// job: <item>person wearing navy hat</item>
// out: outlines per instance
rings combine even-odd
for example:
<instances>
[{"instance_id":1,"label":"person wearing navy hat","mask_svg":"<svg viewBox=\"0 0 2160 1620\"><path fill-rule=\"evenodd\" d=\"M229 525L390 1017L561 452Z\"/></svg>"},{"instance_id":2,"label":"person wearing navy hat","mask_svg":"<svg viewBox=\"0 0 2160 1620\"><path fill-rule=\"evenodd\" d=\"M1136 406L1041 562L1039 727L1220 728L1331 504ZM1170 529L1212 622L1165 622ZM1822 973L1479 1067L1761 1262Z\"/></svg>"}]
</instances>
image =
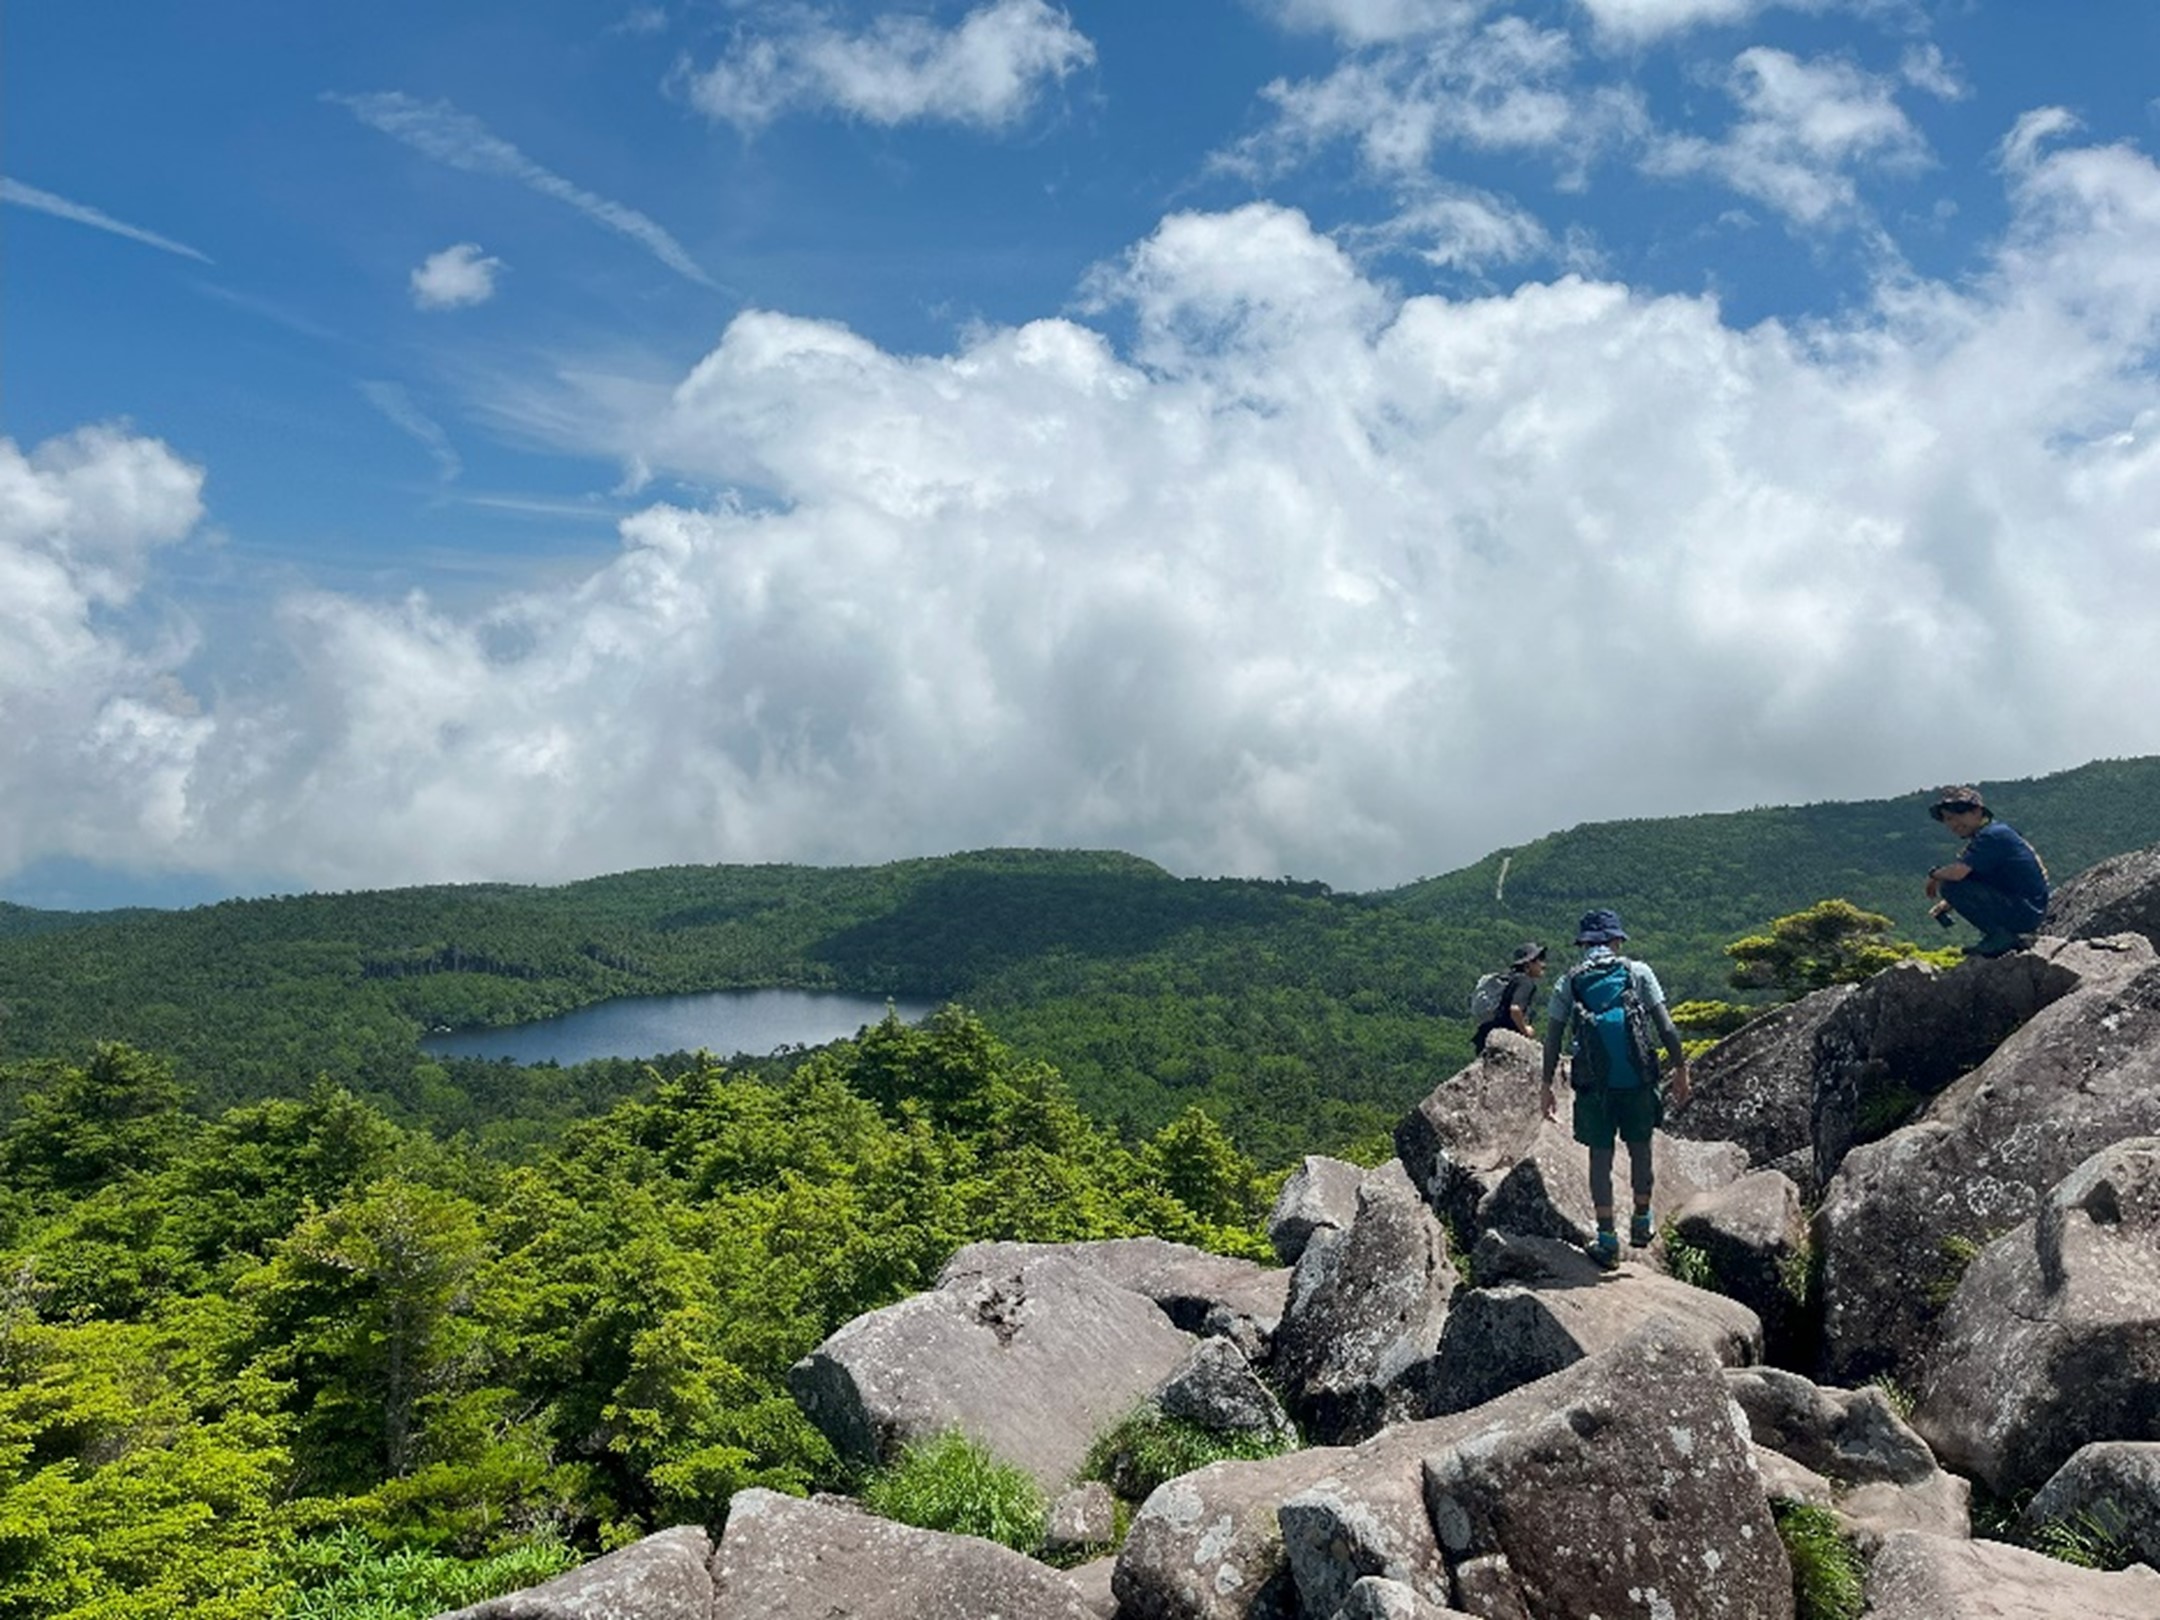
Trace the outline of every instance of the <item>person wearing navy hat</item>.
<instances>
[{"instance_id":1,"label":"person wearing navy hat","mask_svg":"<svg viewBox=\"0 0 2160 1620\"><path fill-rule=\"evenodd\" d=\"M1941 789L1928 813L1966 843L1958 858L1928 871L1925 888L1938 921L1949 927L1953 914L1980 928L1982 937L1968 954L1994 958L2030 944L2044 917L2050 893L2045 867L2030 844L2005 823L1996 820L1976 788L1961 786Z\"/></svg>"},{"instance_id":2,"label":"person wearing navy hat","mask_svg":"<svg viewBox=\"0 0 2160 1620\"><path fill-rule=\"evenodd\" d=\"M1543 1051L1543 1109L1548 1121L1559 1117L1554 1080L1562 1050L1572 1037L1573 1137L1590 1151L1590 1178L1597 1233L1587 1252L1607 1270L1619 1263L1614 1188L1616 1138L1627 1145L1633 1208L1628 1240L1633 1247L1645 1247L1654 1240L1652 1138L1665 1113L1657 1042L1670 1060L1673 1102L1684 1105L1691 1093L1684 1046L1656 976L1647 964L1621 955L1614 947L1628 938L1617 911L1601 907L1582 916L1575 942L1586 949L1582 960L1556 983L1549 1001Z\"/></svg>"}]
</instances>

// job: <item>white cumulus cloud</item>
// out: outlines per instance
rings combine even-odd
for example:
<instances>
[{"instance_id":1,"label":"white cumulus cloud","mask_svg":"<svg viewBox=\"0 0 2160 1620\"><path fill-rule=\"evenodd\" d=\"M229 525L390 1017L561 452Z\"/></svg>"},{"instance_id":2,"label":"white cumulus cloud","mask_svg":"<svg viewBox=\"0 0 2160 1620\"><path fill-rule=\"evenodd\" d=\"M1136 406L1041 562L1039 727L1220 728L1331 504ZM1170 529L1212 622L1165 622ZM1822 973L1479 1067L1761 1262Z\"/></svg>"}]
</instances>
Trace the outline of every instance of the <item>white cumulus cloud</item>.
<instances>
[{"instance_id":1,"label":"white cumulus cloud","mask_svg":"<svg viewBox=\"0 0 2160 1620\"><path fill-rule=\"evenodd\" d=\"M194 720L158 695L154 661L99 640L82 561L63 559L50 522L25 549L55 599L36 621L113 657L68 730L106 763L10 785L10 849L162 827L174 863L286 873L322 885L485 877L547 879L677 860L869 860L986 844L1119 846L1189 872L1299 873L1357 886L1397 882L1578 820L1858 795L2160 749L2160 708L2095 698L2094 670L2149 671L2160 652L2160 170L2130 147L2040 146L2035 128L2005 170L2013 224L1992 261L1968 280L1887 282L1873 305L1804 328L1729 325L1716 304L1572 275L1484 298L1398 297L1295 211L1268 204L1170 217L1090 284L1129 345L1089 315L978 329L949 354L900 355L836 324L752 309L661 399L585 399L584 428L664 474L757 493L649 506L622 523L620 552L580 582L526 589L478 612L317 592L285 599L275 702L237 692ZM161 526L120 526L123 582L194 507L175 497Z\"/></svg>"},{"instance_id":2,"label":"white cumulus cloud","mask_svg":"<svg viewBox=\"0 0 2160 1620\"><path fill-rule=\"evenodd\" d=\"M784 30L746 36L710 68L689 78L689 97L707 115L752 132L791 112L835 111L886 126L929 120L999 131L1026 115L1044 84L1058 82L1095 61L1094 46L1064 11L1041 0L991 0L948 29L915 15L889 14L864 31L849 32L826 18L812 16Z\"/></svg>"},{"instance_id":3,"label":"white cumulus cloud","mask_svg":"<svg viewBox=\"0 0 2160 1620\"><path fill-rule=\"evenodd\" d=\"M422 310L436 311L472 307L489 301L496 294L496 277L505 268L502 260L485 255L478 244L464 241L429 256L410 273L410 288L415 305Z\"/></svg>"},{"instance_id":4,"label":"white cumulus cloud","mask_svg":"<svg viewBox=\"0 0 2160 1620\"><path fill-rule=\"evenodd\" d=\"M203 515L203 473L159 442L114 426L90 426L23 450L11 439L0 439L0 728L9 738L0 762L0 871L52 853L111 859L124 850L156 863L169 861L191 836L190 780L211 727L174 675L193 647L184 621L133 623L128 616L150 574L154 552L187 536Z\"/></svg>"},{"instance_id":5,"label":"white cumulus cloud","mask_svg":"<svg viewBox=\"0 0 2160 1620\"><path fill-rule=\"evenodd\" d=\"M1849 215L1859 201L1855 173L1867 168L1907 173L1930 160L1925 140L1896 102L1896 82L1836 59L1805 60L1769 47L1753 47L1736 57L1725 84L1742 115L1719 141L1672 133L1657 138L1643 157L1646 171L1667 176L1709 175L1778 210L1800 226L1817 226Z\"/></svg>"}]
</instances>

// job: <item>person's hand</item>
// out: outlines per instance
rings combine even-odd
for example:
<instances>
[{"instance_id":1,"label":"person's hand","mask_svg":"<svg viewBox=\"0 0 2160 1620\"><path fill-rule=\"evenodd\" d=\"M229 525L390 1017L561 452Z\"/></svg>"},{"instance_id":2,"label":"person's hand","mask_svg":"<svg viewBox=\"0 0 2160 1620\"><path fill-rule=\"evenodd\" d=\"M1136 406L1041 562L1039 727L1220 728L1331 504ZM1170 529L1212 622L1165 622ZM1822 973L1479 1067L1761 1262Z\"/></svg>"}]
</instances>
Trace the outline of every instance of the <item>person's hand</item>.
<instances>
[{"instance_id":1,"label":"person's hand","mask_svg":"<svg viewBox=\"0 0 2160 1620\"><path fill-rule=\"evenodd\" d=\"M1690 1100L1692 1090L1688 1065L1684 1059L1675 1064L1671 1072L1671 1091L1675 1107L1683 1106Z\"/></svg>"},{"instance_id":2,"label":"person's hand","mask_svg":"<svg viewBox=\"0 0 2160 1620\"><path fill-rule=\"evenodd\" d=\"M1933 901L1939 897L1939 882L1932 872L1927 877L1925 887L1926 897Z\"/></svg>"},{"instance_id":3,"label":"person's hand","mask_svg":"<svg viewBox=\"0 0 2160 1620\"><path fill-rule=\"evenodd\" d=\"M1558 1116L1558 1105L1556 1092L1552 1084L1546 1083L1542 1090L1542 1106L1544 1118L1548 1121L1556 1121Z\"/></svg>"}]
</instances>

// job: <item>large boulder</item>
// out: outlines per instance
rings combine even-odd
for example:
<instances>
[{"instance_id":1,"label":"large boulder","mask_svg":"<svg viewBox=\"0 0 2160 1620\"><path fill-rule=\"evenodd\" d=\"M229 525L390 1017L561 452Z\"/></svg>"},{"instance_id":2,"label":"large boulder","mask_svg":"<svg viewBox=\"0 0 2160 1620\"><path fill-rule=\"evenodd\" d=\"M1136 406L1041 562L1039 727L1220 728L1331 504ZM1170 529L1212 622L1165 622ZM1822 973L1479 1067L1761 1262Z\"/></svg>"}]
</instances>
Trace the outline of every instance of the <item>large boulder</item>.
<instances>
[{"instance_id":1,"label":"large boulder","mask_svg":"<svg viewBox=\"0 0 2160 1620\"><path fill-rule=\"evenodd\" d=\"M1505 1172L1532 1147L1543 1125L1540 1097L1541 1048L1513 1031L1494 1031L1481 1057L1431 1092L1397 1126L1394 1138L1398 1156L1418 1189L1458 1236L1474 1242L1478 1206Z\"/></svg>"},{"instance_id":2,"label":"large boulder","mask_svg":"<svg viewBox=\"0 0 2160 1620\"><path fill-rule=\"evenodd\" d=\"M940 1287L852 1320L789 1371L788 1384L799 1405L845 1460L869 1463L888 1461L902 1448L956 1428L1031 1475L1054 1496L1080 1466L1096 1436L1129 1413L1180 1367L1194 1342L1143 1294L1115 1285L1069 1257L1047 1253L1007 1270L963 1270Z\"/></svg>"},{"instance_id":3,"label":"large boulder","mask_svg":"<svg viewBox=\"0 0 2160 1620\"><path fill-rule=\"evenodd\" d=\"M1816 1345L1807 1306L1810 1236L1799 1190L1782 1172L1763 1168L1730 1184L1698 1195L1676 1210L1670 1223L1675 1238L1703 1254L1718 1291L1747 1305L1763 1323L1766 1359L1781 1366L1813 1365Z\"/></svg>"},{"instance_id":4,"label":"large boulder","mask_svg":"<svg viewBox=\"0 0 2160 1620\"><path fill-rule=\"evenodd\" d=\"M1611 1397L1647 1398L1637 1418L1674 1414L1666 1440L1633 1456L1617 1448L1607 1458L1613 1522L1660 1546L1690 1536L1688 1524L1652 1520L1680 1503L1643 1486L1662 1477L1659 1459L1699 1445L1724 1473L1740 1419L1717 1378L1714 1356L1691 1348L1668 1327L1655 1324L1597 1359L1583 1362L1471 1412L1392 1426L1354 1448L1323 1447L1256 1462L1223 1462L1165 1483L1142 1504L1118 1559L1115 1586L1124 1620L1300 1620L1334 1613L1369 1575L1400 1581L1429 1603L1441 1550L1424 1484L1424 1460L1478 1434L1497 1447L1513 1430L1539 1430L1555 1413L1596 1411L1605 1417L1564 1419L1562 1425L1610 1423ZM1480 1615L1504 1614L1477 1597L1507 1576L1506 1559L1476 1553L1448 1565L1453 1607ZM1761 1489L1750 1472L1724 1485L1734 1514L1765 1513ZM1739 1556L1722 1545L1730 1520L1694 1525L1692 1555ZM1729 1532L1742 1545L1775 1535L1749 1518L1750 1533ZM1724 1428L1718 1435L1695 1423L1697 1411ZM1411 1504L1426 1499L1423 1527Z\"/></svg>"},{"instance_id":5,"label":"large boulder","mask_svg":"<svg viewBox=\"0 0 2160 1620\"><path fill-rule=\"evenodd\" d=\"M1487 1252L1504 1253L1511 1280L1465 1290L1452 1304L1432 1392L1435 1412L1462 1412L1615 1347L1652 1322L1663 1320L1673 1335L1699 1345L1721 1365L1746 1366L1762 1360L1761 1323L1746 1306L1628 1262L1612 1273L1602 1272L1569 1246L1539 1239L1508 1239L1503 1250L1490 1238L1482 1243L1476 1271L1495 1276L1498 1264ZM1544 1265L1533 1273L1531 1259L1543 1256Z\"/></svg>"},{"instance_id":6,"label":"large boulder","mask_svg":"<svg viewBox=\"0 0 2160 1620\"><path fill-rule=\"evenodd\" d=\"M1970 1485L1941 1468L1923 1439L1899 1418L1879 1388L1850 1391L1823 1388L1795 1374L1769 1367L1728 1370L1726 1385L1746 1417L1768 1493L1832 1510L1842 1519L1845 1532L1870 1550L1893 1531L1915 1529L1958 1538L1970 1533Z\"/></svg>"},{"instance_id":7,"label":"large boulder","mask_svg":"<svg viewBox=\"0 0 2160 1620\"><path fill-rule=\"evenodd\" d=\"M1935 1099L1915 1123L1851 1152L1828 1187L1817 1223L1824 1311L1825 1366L1833 1382L1854 1384L1880 1372L1917 1383L1939 1315L1969 1254L2037 1211L2048 1190L2087 1157L2115 1141L2160 1131L2160 968L2141 939L2064 948L2085 954L2081 988L2043 1008L1980 1066ZM2122 966L2112 975L2097 964L2111 958Z\"/></svg>"},{"instance_id":8,"label":"large boulder","mask_svg":"<svg viewBox=\"0 0 2160 1620\"><path fill-rule=\"evenodd\" d=\"M1340 1230L1348 1226L1356 1211L1357 1190L1366 1172L1354 1163L1311 1154L1287 1177L1271 1210L1266 1232L1278 1260L1285 1266L1295 1266L1315 1232L1324 1229Z\"/></svg>"},{"instance_id":9,"label":"large boulder","mask_svg":"<svg viewBox=\"0 0 2160 1620\"><path fill-rule=\"evenodd\" d=\"M2069 880L2054 891L2043 927L2046 934L2073 939L2094 939L2134 932L2160 948L2160 844L2112 857Z\"/></svg>"},{"instance_id":10,"label":"large boulder","mask_svg":"<svg viewBox=\"0 0 2160 1620\"><path fill-rule=\"evenodd\" d=\"M1209 1331L1226 1316L1252 1325L1263 1343L1272 1335L1281 1316L1291 1274L1287 1268L1266 1268L1252 1261L1216 1254L1152 1236L1064 1243L981 1242L964 1246L947 1262L938 1279L939 1287L970 1279L1023 1273L1042 1261L1071 1263L1104 1281L1152 1300L1181 1331L1197 1334Z\"/></svg>"},{"instance_id":11,"label":"large boulder","mask_svg":"<svg viewBox=\"0 0 2160 1620\"><path fill-rule=\"evenodd\" d=\"M1476 1620L1462 1611L1433 1604L1422 1597L1410 1586L1378 1577L1365 1577L1355 1582L1341 1607L1329 1620Z\"/></svg>"},{"instance_id":12,"label":"large boulder","mask_svg":"<svg viewBox=\"0 0 2160 1620\"><path fill-rule=\"evenodd\" d=\"M1791 1571L1716 1359L1704 1346L1659 1325L1592 1362L1534 1414L1497 1405L1469 1415L1473 1425L1423 1462L1426 1505L1453 1579L1455 1605L1483 1614L1522 1614L1542 1620L1587 1620L1618 1615L1687 1616L1691 1620L1789 1620L1795 1610Z\"/></svg>"},{"instance_id":13,"label":"large boulder","mask_svg":"<svg viewBox=\"0 0 2160 1620\"><path fill-rule=\"evenodd\" d=\"M843 1508L754 1488L735 1494L714 1565L710 1608L694 1611L694 1620L819 1620L842 1614L853 1620L982 1620L995 1614L1031 1620L1096 1620L1080 1586L1059 1571L986 1540L916 1529ZM608 1610L582 1610L581 1620L603 1620Z\"/></svg>"},{"instance_id":14,"label":"large boulder","mask_svg":"<svg viewBox=\"0 0 2160 1620\"><path fill-rule=\"evenodd\" d=\"M1363 1439L1387 1423L1428 1415L1432 1369L1456 1278L1447 1256L1446 1236L1398 1161L1391 1161L1361 1181L1356 1212L1347 1230L1319 1236L1300 1258L1276 1341L1270 1370L1307 1437L1330 1444Z\"/></svg>"},{"instance_id":15,"label":"large boulder","mask_svg":"<svg viewBox=\"0 0 2160 1620\"><path fill-rule=\"evenodd\" d=\"M2042 1485L2086 1443L2103 1440L2160 1441L2160 1136L2121 1142L2095 1155L2056 1186L2039 1215L1985 1249L1969 1267L1950 1302L1912 1421L1944 1460L2006 1496Z\"/></svg>"},{"instance_id":16,"label":"large boulder","mask_svg":"<svg viewBox=\"0 0 2160 1620\"><path fill-rule=\"evenodd\" d=\"M1889 1536L1873 1562L1866 1581L1867 1620L2151 1620L2160 1613L2160 1575L2140 1565L2117 1573L2082 1569L2005 1544L1905 1532Z\"/></svg>"},{"instance_id":17,"label":"large boulder","mask_svg":"<svg viewBox=\"0 0 2160 1620\"><path fill-rule=\"evenodd\" d=\"M1206 1338L1195 1344L1182 1364L1155 1393L1154 1403L1166 1415L1218 1434L1255 1434L1273 1442L1286 1443L1295 1437L1294 1427L1271 1389L1259 1378L1242 1352L1227 1338Z\"/></svg>"},{"instance_id":18,"label":"large boulder","mask_svg":"<svg viewBox=\"0 0 2160 1620\"><path fill-rule=\"evenodd\" d=\"M1812 1147L1812 1111L1815 1081L1815 1038L1822 1025L1856 991L1853 985L1835 985L1766 1012L1714 1046L1690 1066L1692 1093L1689 1104L1673 1111L1665 1127L1675 1135L1698 1140L1735 1142L1744 1148L1754 1166L1771 1165Z\"/></svg>"},{"instance_id":19,"label":"large boulder","mask_svg":"<svg viewBox=\"0 0 2160 1620\"><path fill-rule=\"evenodd\" d=\"M1591 1242L1596 1232L1587 1149L1575 1142L1566 1123L1546 1123L1518 1158L1489 1178L1488 1188L1474 1210L1470 1230L1477 1233L1494 1230L1581 1244ZM1745 1151L1736 1145L1673 1138L1661 1130L1653 1134L1652 1146L1656 1204L1659 1209L1673 1208L1740 1177L1748 1169ZM1628 1162L1623 1148L1616 1166L1616 1192L1625 1200Z\"/></svg>"},{"instance_id":20,"label":"large boulder","mask_svg":"<svg viewBox=\"0 0 2160 1620\"><path fill-rule=\"evenodd\" d=\"M666 1529L537 1586L455 1611L440 1620L659 1620L711 1620L714 1599L713 1544L704 1530L691 1525Z\"/></svg>"},{"instance_id":21,"label":"large boulder","mask_svg":"<svg viewBox=\"0 0 2160 1620\"><path fill-rule=\"evenodd\" d=\"M2160 1568L2160 1441L2099 1441L2080 1448L2032 1498L2020 1518L2027 1534L2039 1533L2053 1523L2095 1529L2122 1544L2143 1562Z\"/></svg>"}]
</instances>

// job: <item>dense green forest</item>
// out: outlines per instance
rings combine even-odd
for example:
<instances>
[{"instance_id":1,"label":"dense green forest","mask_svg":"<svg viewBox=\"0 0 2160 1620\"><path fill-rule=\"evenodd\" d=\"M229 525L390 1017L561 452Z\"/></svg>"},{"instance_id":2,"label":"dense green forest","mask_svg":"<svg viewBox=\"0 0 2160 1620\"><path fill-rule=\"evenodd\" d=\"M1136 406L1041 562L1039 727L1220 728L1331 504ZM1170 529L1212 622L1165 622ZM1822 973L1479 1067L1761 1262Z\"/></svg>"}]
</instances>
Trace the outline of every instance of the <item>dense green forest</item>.
<instances>
[{"instance_id":1,"label":"dense green forest","mask_svg":"<svg viewBox=\"0 0 2160 1620\"><path fill-rule=\"evenodd\" d=\"M520 1167L411 1131L331 1084L205 1116L190 1109L169 1065L124 1046L102 1046L82 1065L45 1065L0 1141L0 1618L186 1615L222 1620L390 1620L508 1588L669 1523L717 1521L733 1491L755 1484L796 1491L848 1482L784 1390L784 1369L850 1317L928 1286L954 1248L982 1236L1054 1241L1148 1233L1258 1257L1269 1184L1197 1110L1131 1146L1083 1116L1048 1066L1019 1060L975 1019L949 1011L916 1028L889 1021L766 1078L699 1063L659 1080Z\"/></svg>"},{"instance_id":2,"label":"dense green forest","mask_svg":"<svg viewBox=\"0 0 2160 1620\"><path fill-rule=\"evenodd\" d=\"M1119 854L1001 850L860 869L678 866L552 887L473 885L236 901L182 911L67 915L0 908L0 1058L82 1058L98 1039L120 1039L169 1056L205 1108L293 1094L326 1077L408 1125L472 1136L498 1152L536 1151L637 1084L635 1064L595 1064L570 1070L428 1060L417 1045L424 1030L522 1022L626 994L793 986L963 1002L1024 1053L1055 1064L1090 1115L1138 1138L1197 1104L1231 1123L1242 1148L1270 1164L1310 1151L1376 1152L1400 1112L1469 1054L1461 1013L1469 985L1522 937L1561 941L1586 906L1617 904L1676 999L1724 994L1725 943L1774 917L1835 895L1889 915L1914 938L1929 933L1917 875L1953 848L1915 794L1893 800L1583 825L1492 856L1461 871L1379 894L1337 894L1320 882L1181 879ZM1990 796L2064 877L2110 854L2160 841L2160 759L2104 762L2036 781L1985 785Z\"/></svg>"}]
</instances>

